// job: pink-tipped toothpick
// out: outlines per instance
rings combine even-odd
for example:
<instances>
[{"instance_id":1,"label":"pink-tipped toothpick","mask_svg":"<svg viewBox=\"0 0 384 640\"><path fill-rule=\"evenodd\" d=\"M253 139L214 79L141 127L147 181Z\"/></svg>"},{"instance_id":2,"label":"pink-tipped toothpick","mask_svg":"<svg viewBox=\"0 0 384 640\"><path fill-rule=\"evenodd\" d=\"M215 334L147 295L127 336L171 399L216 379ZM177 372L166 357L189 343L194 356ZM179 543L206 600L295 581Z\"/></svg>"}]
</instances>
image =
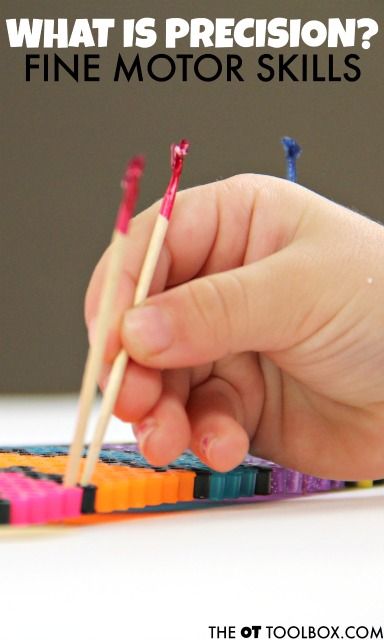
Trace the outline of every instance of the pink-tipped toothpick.
<instances>
[{"instance_id":1,"label":"pink-tipped toothpick","mask_svg":"<svg viewBox=\"0 0 384 640\"><path fill-rule=\"evenodd\" d=\"M63 483L68 486L75 484L78 479L80 461L84 444L87 426L97 388L97 381L101 370L111 316L117 288L121 272L129 224L137 200L140 180L144 167L144 160L140 155L131 160L127 168L122 184L123 196L117 216L112 241L112 245L108 267L100 300L99 307L92 344L89 349L83 376L79 402L78 414L74 437L70 449L67 467Z\"/></svg>"},{"instance_id":2,"label":"pink-tipped toothpick","mask_svg":"<svg viewBox=\"0 0 384 640\"><path fill-rule=\"evenodd\" d=\"M177 190L182 171L184 158L188 151L189 143L183 139L180 143L171 147L171 167L172 171L171 178L165 193L151 236L140 274L134 297L133 306L139 305L146 299L158 261L170 220ZM89 448L85 466L81 481L81 485L87 485L91 480L94 469L97 462L109 421L114 408L128 361L128 354L123 348L119 353L114 362L104 394L99 417L91 444Z\"/></svg>"}]
</instances>

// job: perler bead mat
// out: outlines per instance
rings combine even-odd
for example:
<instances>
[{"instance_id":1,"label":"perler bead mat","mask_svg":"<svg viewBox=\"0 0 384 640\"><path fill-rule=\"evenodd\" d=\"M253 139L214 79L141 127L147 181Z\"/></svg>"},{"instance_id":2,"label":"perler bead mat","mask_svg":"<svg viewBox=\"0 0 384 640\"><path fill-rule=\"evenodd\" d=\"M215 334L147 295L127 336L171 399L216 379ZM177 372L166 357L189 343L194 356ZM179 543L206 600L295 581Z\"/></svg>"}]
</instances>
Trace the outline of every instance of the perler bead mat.
<instances>
[{"instance_id":1,"label":"perler bead mat","mask_svg":"<svg viewBox=\"0 0 384 640\"><path fill-rule=\"evenodd\" d=\"M219 473L210 469L191 453L187 452L166 468L151 468L133 444L104 445L93 478L93 485L69 487L63 486L63 477L67 462L68 447L59 445L0 448L0 525L33 525L63 522L80 517L84 514L139 513L157 511L182 510L224 505L276 500L327 491L340 490L349 486L371 486L384 481L353 483L321 479L284 468L271 462L248 456L240 466L227 473Z\"/></svg>"}]
</instances>

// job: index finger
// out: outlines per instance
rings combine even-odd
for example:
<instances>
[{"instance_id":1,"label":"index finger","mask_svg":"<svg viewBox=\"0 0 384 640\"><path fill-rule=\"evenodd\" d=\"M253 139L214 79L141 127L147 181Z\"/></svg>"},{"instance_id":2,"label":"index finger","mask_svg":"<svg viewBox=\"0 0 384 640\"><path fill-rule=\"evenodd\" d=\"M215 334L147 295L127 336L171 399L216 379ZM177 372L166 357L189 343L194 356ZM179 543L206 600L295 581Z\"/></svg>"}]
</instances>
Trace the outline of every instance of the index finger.
<instances>
[{"instance_id":1,"label":"index finger","mask_svg":"<svg viewBox=\"0 0 384 640\"><path fill-rule=\"evenodd\" d=\"M260 194L265 191L269 194L278 193L287 189L297 188L283 180L266 176L249 175L235 176L234 178L186 190L178 193L169 227L149 294L157 293L206 273L216 273L240 266L243 262L250 244L254 245L252 223ZM161 204L157 202L133 220L127 239L126 253L118 291L106 353L108 360L112 360L120 346L119 329L123 312L132 305L135 288L156 218ZM253 252L253 258L259 259L278 249L277 243L281 241L281 219L277 225L272 206L268 206L266 213L261 206L258 213L263 219L264 233L260 236L258 247ZM100 260L90 281L85 302L85 317L89 332L96 316L102 286L111 249L110 246ZM297 216L288 215L285 224L291 228Z\"/></svg>"}]
</instances>

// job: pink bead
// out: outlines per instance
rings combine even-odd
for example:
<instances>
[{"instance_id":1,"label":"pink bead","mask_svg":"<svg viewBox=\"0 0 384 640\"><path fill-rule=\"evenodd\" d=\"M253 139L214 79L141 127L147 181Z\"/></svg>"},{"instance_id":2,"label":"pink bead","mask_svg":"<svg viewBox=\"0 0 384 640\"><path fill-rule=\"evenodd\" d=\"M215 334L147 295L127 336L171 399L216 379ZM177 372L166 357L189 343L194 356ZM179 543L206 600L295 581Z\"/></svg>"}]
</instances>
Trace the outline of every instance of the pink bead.
<instances>
[{"instance_id":1,"label":"pink bead","mask_svg":"<svg viewBox=\"0 0 384 640\"><path fill-rule=\"evenodd\" d=\"M64 490L64 517L69 518L76 517L81 514L81 510L82 496L83 492L81 488L77 487L66 487Z\"/></svg>"},{"instance_id":2,"label":"pink bead","mask_svg":"<svg viewBox=\"0 0 384 640\"><path fill-rule=\"evenodd\" d=\"M8 498L11 504L10 511L10 520L11 524L16 525L25 525L29 524L28 509L28 505L29 497L27 494L14 492Z\"/></svg>"},{"instance_id":3,"label":"pink bead","mask_svg":"<svg viewBox=\"0 0 384 640\"><path fill-rule=\"evenodd\" d=\"M46 502L47 514L47 520L50 522L57 522L62 520L64 515L63 488L54 482L46 481L42 481L47 498Z\"/></svg>"},{"instance_id":4,"label":"pink bead","mask_svg":"<svg viewBox=\"0 0 384 640\"><path fill-rule=\"evenodd\" d=\"M47 500L45 492L32 489L29 495L28 505L29 509L29 522L33 524L43 524L48 521L47 512Z\"/></svg>"}]
</instances>

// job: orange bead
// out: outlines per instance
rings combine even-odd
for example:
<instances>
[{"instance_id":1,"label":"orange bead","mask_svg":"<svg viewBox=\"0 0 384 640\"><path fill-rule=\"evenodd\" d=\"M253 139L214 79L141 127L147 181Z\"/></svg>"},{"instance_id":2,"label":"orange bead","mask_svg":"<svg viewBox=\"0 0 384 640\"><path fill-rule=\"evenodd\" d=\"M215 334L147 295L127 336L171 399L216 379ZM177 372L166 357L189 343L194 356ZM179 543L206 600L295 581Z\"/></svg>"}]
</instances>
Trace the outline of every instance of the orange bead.
<instances>
[{"instance_id":1,"label":"orange bead","mask_svg":"<svg viewBox=\"0 0 384 640\"><path fill-rule=\"evenodd\" d=\"M123 511L128 509L130 502L131 484L130 480L127 476L124 480L124 478L114 480L113 485L114 485L113 508L114 511Z\"/></svg>"},{"instance_id":2,"label":"orange bead","mask_svg":"<svg viewBox=\"0 0 384 640\"><path fill-rule=\"evenodd\" d=\"M146 501L147 506L153 506L160 505L163 501L164 473L160 472L153 472L147 474Z\"/></svg>"},{"instance_id":3,"label":"orange bead","mask_svg":"<svg viewBox=\"0 0 384 640\"><path fill-rule=\"evenodd\" d=\"M114 510L114 483L109 480L103 480L98 484L96 493L95 504L95 511L99 513L108 513Z\"/></svg>"},{"instance_id":4,"label":"orange bead","mask_svg":"<svg viewBox=\"0 0 384 640\"><path fill-rule=\"evenodd\" d=\"M136 470L130 473L130 501L129 508L143 508L146 506L147 482L147 478L148 474L139 472L142 470Z\"/></svg>"},{"instance_id":5,"label":"orange bead","mask_svg":"<svg viewBox=\"0 0 384 640\"><path fill-rule=\"evenodd\" d=\"M178 470L179 476L179 501L192 501L194 498L194 485L196 474L195 472L187 470Z\"/></svg>"},{"instance_id":6,"label":"orange bead","mask_svg":"<svg viewBox=\"0 0 384 640\"><path fill-rule=\"evenodd\" d=\"M175 471L170 470L163 473L163 491L162 502L169 504L173 504L178 501L179 481L179 474Z\"/></svg>"}]
</instances>

